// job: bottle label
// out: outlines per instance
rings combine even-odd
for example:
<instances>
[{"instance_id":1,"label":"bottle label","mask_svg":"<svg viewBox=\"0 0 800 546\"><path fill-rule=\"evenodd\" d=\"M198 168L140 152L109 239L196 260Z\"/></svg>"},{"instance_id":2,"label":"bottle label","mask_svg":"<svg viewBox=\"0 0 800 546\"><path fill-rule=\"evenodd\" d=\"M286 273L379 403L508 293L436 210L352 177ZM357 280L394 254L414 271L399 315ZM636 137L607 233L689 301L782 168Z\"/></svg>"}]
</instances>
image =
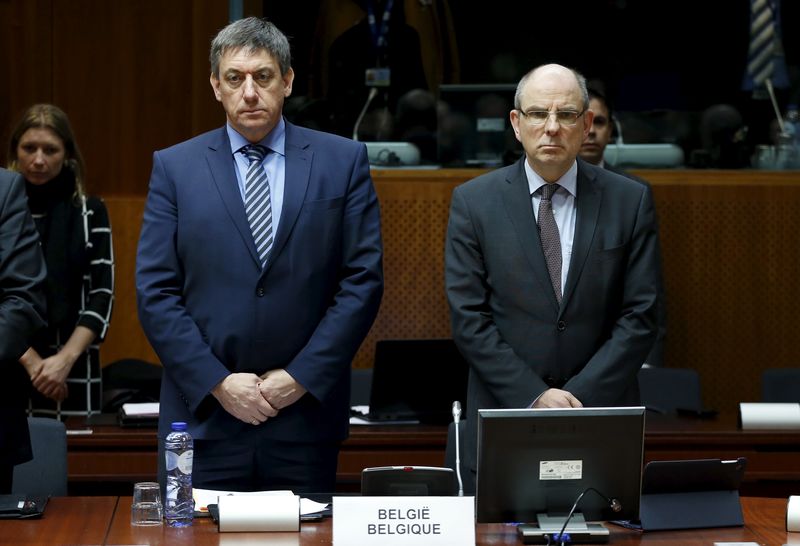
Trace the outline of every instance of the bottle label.
<instances>
[{"instance_id":1,"label":"bottle label","mask_svg":"<svg viewBox=\"0 0 800 546\"><path fill-rule=\"evenodd\" d=\"M193 450L187 450L181 454L178 458L177 465L179 469L182 473L187 475L192 473L193 461Z\"/></svg>"},{"instance_id":2,"label":"bottle label","mask_svg":"<svg viewBox=\"0 0 800 546\"><path fill-rule=\"evenodd\" d=\"M182 474L191 474L193 466L193 450L187 450L180 454L170 451L165 451L166 461L166 468L168 472L178 468Z\"/></svg>"},{"instance_id":3,"label":"bottle label","mask_svg":"<svg viewBox=\"0 0 800 546\"><path fill-rule=\"evenodd\" d=\"M167 471L171 471L175 469L178 465L178 455L171 451L167 450L165 453L166 463L166 467Z\"/></svg>"}]
</instances>

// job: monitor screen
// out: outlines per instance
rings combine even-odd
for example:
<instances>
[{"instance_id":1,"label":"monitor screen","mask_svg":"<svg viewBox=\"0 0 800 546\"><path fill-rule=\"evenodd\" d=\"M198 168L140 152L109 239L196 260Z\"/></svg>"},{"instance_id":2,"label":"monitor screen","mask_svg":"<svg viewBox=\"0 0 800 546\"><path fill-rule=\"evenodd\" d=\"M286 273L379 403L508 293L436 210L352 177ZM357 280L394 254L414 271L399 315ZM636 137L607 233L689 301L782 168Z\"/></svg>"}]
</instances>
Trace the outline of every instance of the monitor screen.
<instances>
[{"instance_id":1,"label":"monitor screen","mask_svg":"<svg viewBox=\"0 0 800 546\"><path fill-rule=\"evenodd\" d=\"M452 339L401 339L397 340L381 340L377 342L370 397L370 416L376 420L417 420L424 424L446 424L452 420L452 403L457 400L464 404L466 399L469 367Z\"/></svg>"},{"instance_id":2,"label":"monitor screen","mask_svg":"<svg viewBox=\"0 0 800 546\"><path fill-rule=\"evenodd\" d=\"M516 139L509 118L513 105L516 84L449 84L440 86L439 93L438 132L437 136L439 163L445 167L484 167L493 168L508 164L518 159L522 153L522 146Z\"/></svg>"},{"instance_id":3,"label":"monitor screen","mask_svg":"<svg viewBox=\"0 0 800 546\"><path fill-rule=\"evenodd\" d=\"M476 496L478 522L535 522L538 515L564 516L569 512L579 495L588 488L595 488L600 495L590 491L583 497L577 509L587 521L637 519L640 501L645 407L612 408L534 409L479 409L478 434L478 458ZM610 501L616 499L621 506L619 511L612 510Z\"/></svg>"}]
</instances>

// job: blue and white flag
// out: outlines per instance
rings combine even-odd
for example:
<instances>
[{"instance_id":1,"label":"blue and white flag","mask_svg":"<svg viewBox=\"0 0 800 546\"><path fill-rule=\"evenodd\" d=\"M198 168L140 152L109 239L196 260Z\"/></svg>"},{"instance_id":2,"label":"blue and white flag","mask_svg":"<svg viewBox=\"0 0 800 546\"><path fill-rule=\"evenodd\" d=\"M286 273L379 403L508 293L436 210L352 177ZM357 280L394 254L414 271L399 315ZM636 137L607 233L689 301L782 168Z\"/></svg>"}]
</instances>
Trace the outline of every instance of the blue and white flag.
<instances>
[{"instance_id":1,"label":"blue and white flag","mask_svg":"<svg viewBox=\"0 0 800 546\"><path fill-rule=\"evenodd\" d=\"M742 89L748 91L763 89L769 79L774 88L789 88L789 81L781 38L780 0L750 0L751 13L750 20L750 39L747 66L743 80Z\"/></svg>"}]
</instances>

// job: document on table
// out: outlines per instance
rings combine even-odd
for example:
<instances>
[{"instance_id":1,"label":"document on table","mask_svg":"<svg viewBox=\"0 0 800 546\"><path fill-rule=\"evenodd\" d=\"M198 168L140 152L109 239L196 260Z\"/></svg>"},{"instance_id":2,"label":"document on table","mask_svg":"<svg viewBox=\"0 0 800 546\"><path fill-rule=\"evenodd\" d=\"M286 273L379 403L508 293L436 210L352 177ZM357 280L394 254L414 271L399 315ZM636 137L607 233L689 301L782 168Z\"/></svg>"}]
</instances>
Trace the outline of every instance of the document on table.
<instances>
[{"instance_id":1,"label":"document on table","mask_svg":"<svg viewBox=\"0 0 800 546\"><path fill-rule=\"evenodd\" d=\"M146 403L126 403L122 405L122 412L125 417L138 418L159 417L159 402L148 402Z\"/></svg>"},{"instance_id":2,"label":"document on table","mask_svg":"<svg viewBox=\"0 0 800 546\"><path fill-rule=\"evenodd\" d=\"M193 488L193 496L195 503L195 512L197 515L208 516L208 504L217 504L219 496L294 496L293 492L289 490L263 491L245 492L227 491ZM325 510L328 506L327 504L319 503L306 498L300 498L300 516L305 515Z\"/></svg>"}]
</instances>

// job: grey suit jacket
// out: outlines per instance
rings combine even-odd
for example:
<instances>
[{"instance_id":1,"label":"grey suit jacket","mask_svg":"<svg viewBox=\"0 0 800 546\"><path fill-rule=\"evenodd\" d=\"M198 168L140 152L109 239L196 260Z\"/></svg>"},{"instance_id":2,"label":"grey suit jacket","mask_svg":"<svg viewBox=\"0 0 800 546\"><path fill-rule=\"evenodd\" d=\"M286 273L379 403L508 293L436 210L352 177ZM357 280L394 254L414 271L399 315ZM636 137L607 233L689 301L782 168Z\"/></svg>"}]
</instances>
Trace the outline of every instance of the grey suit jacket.
<instances>
[{"instance_id":1,"label":"grey suit jacket","mask_svg":"<svg viewBox=\"0 0 800 546\"><path fill-rule=\"evenodd\" d=\"M0 169L0 369L2 373L0 384L0 466L8 464L14 465L30 459L31 454L25 407L30 390L30 379L18 359L29 348L34 333L45 324L45 299L43 287L46 271L37 232L27 205L23 178L18 174Z\"/></svg>"},{"instance_id":2,"label":"grey suit jacket","mask_svg":"<svg viewBox=\"0 0 800 546\"><path fill-rule=\"evenodd\" d=\"M555 386L571 392L586 406L636 405L640 402L636 374L655 340L657 295L657 235L652 196L644 185L578 160L577 215L572 256L560 307L555 297L542 251L522 158L518 163L476 178L455 189L452 198L446 245L446 281L454 339L470 365L464 461L474 469L476 460L477 412L479 408L526 408L547 388Z\"/></svg>"},{"instance_id":3,"label":"grey suit jacket","mask_svg":"<svg viewBox=\"0 0 800 546\"><path fill-rule=\"evenodd\" d=\"M655 367L664 367L664 348L667 329L667 320L665 290L664 285L662 261L659 242L658 249L658 278L659 282L658 286L659 294L658 292L659 302L657 312L657 335L656 340L645 361L648 364ZM645 179L616 168L605 162L604 168L609 171L637 181L650 188L649 184Z\"/></svg>"}]
</instances>

